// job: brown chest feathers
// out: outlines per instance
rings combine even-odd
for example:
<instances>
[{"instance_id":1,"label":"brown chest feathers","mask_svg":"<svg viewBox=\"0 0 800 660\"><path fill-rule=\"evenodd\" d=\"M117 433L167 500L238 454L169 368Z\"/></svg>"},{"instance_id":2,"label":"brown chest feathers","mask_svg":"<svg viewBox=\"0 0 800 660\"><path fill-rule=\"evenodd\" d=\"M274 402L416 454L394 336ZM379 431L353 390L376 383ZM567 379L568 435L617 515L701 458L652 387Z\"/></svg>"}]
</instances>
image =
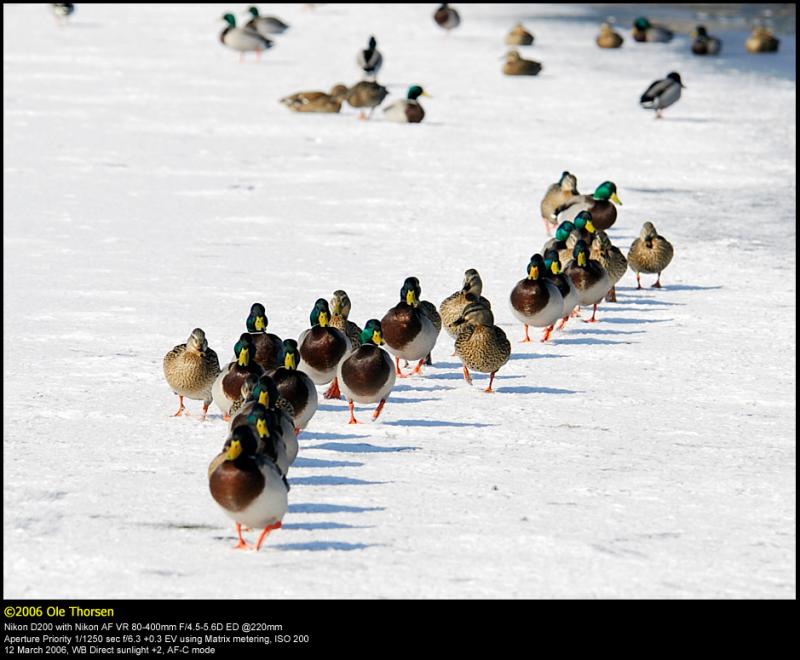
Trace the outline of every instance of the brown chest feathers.
<instances>
[{"instance_id":1,"label":"brown chest feathers","mask_svg":"<svg viewBox=\"0 0 800 660\"><path fill-rule=\"evenodd\" d=\"M301 359L314 369L318 371L328 371L336 367L347 351L347 343L344 335L338 330L328 326L324 327L317 325L308 332L299 348Z\"/></svg>"},{"instance_id":2,"label":"brown chest feathers","mask_svg":"<svg viewBox=\"0 0 800 660\"><path fill-rule=\"evenodd\" d=\"M535 280L525 279L518 282L512 291L510 299L513 308L527 316L533 316L538 313L546 307L550 300L550 294L544 280Z\"/></svg>"},{"instance_id":3,"label":"brown chest feathers","mask_svg":"<svg viewBox=\"0 0 800 660\"><path fill-rule=\"evenodd\" d=\"M218 504L228 511L241 511L257 498L264 488L265 480L256 460L251 457L246 457L231 461L225 461L218 465L211 475L209 481L209 486L212 496Z\"/></svg>"},{"instance_id":4,"label":"brown chest feathers","mask_svg":"<svg viewBox=\"0 0 800 660\"><path fill-rule=\"evenodd\" d=\"M385 342L394 348L403 348L413 340L422 330L422 323L419 316L419 312L413 307L404 302L400 302L381 319L381 326Z\"/></svg>"},{"instance_id":5,"label":"brown chest feathers","mask_svg":"<svg viewBox=\"0 0 800 660\"><path fill-rule=\"evenodd\" d=\"M374 344L368 344L360 347L343 362L341 370L342 377L348 388L358 395L366 396L374 393L379 390L387 381L393 368L384 351Z\"/></svg>"}]
</instances>

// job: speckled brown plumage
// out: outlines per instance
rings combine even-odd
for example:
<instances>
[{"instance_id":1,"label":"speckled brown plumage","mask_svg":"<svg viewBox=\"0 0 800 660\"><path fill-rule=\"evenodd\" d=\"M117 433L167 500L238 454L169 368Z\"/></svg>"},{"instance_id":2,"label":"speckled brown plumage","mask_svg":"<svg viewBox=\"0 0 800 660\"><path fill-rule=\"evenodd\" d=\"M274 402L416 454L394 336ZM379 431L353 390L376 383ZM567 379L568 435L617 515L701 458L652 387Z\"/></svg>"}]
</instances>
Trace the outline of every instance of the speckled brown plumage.
<instances>
[{"instance_id":1,"label":"speckled brown plumage","mask_svg":"<svg viewBox=\"0 0 800 660\"><path fill-rule=\"evenodd\" d=\"M506 56L506 60L503 66L502 70L505 75L515 76L520 75L537 75L542 69L542 65L537 61L523 59L516 50L512 50Z\"/></svg>"},{"instance_id":2,"label":"speckled brown plumage","mask_svg":"<svg viewBox=\"0 0 800 660\"><path fill-rule=\"evenodd\" d=\"M168 384L177 395L211 404L212 396L211 388L220 371L219 361L216 353L205 344L206 348L201 351L195 346L187 348L189 342L176 346L165 355L163 362L163 370Z\"/></svg>"},{"instance_id":3,"label":"speckled brown plumage","mask_svg":"<svg viewBox=\"0 0 800 660\"><path fill-rule=\"evenodd\" d=\"M613 245L605 232L598 229L596 239L592 244L590 248L590 258L598 261L608 273L612 287L622 278L627 270L628 263L626 258L620 249Z\"/></svg>"},{"instance_id":4,"label":"speckled brown plumage","mask_svg":"<svg viewBox=\"0 0 800 660\"><path fill-rule=\"evenodd\" d=\"M534 37L531 33L527 31L521 23L517 23L507 35L505 41L506 45L532 45L534 41Z\"/></svg>"},{"instance_id":5,"label":"speckled brown plumage","mask_svg":"<svg viewBox=\"0 0 800 660\"><path fill-rule=\"evenodd\" d=\"M628 254L628 262L632 270L637 273L660 273L668 266L672 259L674 253L673 246L663 237L658 234L652 223L646 222L643 227L639 236L632 244Z\"/></svg>"},{"instance_id":6,"label":"speckled brown plumage","mask_svg":"<svg viewBox=\"0 0 800 660\"><path fill-rule=\"evenodd\" d=\"M495 372L508 362L511 352L511 345L503 330L496 326L476 325L469 323L464 323L460 328L455 344L456 353L468 369L484 373L490 373Z\"/></svg>"},{"instance_id":7,"label":"speckled brown plumage","mask_svg":"<svg viewBox=\"0 0 800 660\"><path fill-rule=\"evenodd\" d=\"M460 317L466 307L471 303L478 302L491 310L491 304L487 299L482 296L476 296L468 292L459 291L450 295L440 304L439 311L442 323L448 334L454 338L458 335L459 327L453 323Z\"/></svg>"},{"instance_id":8,"label":"speckled brown plumage","mask_svg":"<svg viewBox=\"0 0 800 660\"><path fill-rule=\"evenodd\" d=\"M333 314L330 319L329 324L330 326L335 328L346 335L351 344L351 350L355 350L359 345L360 341L361 329L354 323L340 314Z\"/></svg>"},{"instance_id":9,"label":"speckled brown plumage","mask_svg":"<svg viewBox=\"0 0 800 660\"><path fill-rule=\"evenodd\" d=\"M554 216L556 209L564 205L573 197L579 195L577 187L577 178L572 174L568 172L564 172L560 180L552 184L548 187L540 204L540 210L543 220L554 227L558 225Z\"/></svg>"},{"instance_id":10,"label":"speckled brown plumage","mask_svg":"<svg viewBox=\"0 0 800 660\"><path fill-rule=\"evenodd\" d=\"M347 91L346 100L352 107L361 108L367 107L372 108L376 107L382 103L388 93L387 88L372 81L361 81Z\"/></svg>"}]
</instances>

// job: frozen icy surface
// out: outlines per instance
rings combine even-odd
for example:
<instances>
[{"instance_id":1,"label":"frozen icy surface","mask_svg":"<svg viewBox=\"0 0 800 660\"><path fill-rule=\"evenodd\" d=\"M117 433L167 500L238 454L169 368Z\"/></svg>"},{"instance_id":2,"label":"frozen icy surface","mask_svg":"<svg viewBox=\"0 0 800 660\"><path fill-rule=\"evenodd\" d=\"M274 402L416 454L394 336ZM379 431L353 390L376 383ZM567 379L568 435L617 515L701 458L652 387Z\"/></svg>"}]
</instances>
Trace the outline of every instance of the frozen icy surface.
<instances>
[{"instance_id":1,"label":"frozen icy surface","mask_svg":"<svg viewBox=\"0 0 800 660\"><path fill-rule=\"evenodd\" d=\"M626 44L614 52L595 47L596 24L581 7L462 6L462 27L447 36L431 21L433 6L270 6L292 26L259 61L244 62L217 41L226 5L136 7L79 5L70 25L59 27L45 5L4 5L4 596L9 597L724 597L795 597L796 251L795 37L784 34L777 55L745 55L744 32L729 32L719 59L693 58L685 33L669 44ZM448 338L442 335L424 377L399 381L378 423L348 426L345 401L325 402L301 439L301 454L291 473L290 511L260 553L233 552L234 530L208 493L206 468L226 437L221 416L172 418L178 403L163 380L161 357L199 325L222 358L228 361L252 301L265 303L273 333L294 338L305 328L315 299L345 288L360 324L393 306L405 276L420 277L424 298L437 303L458 288L469 267L479 269L499 323L514 342L512 359L496 378L496 395L465 384ZM537 207L544 190L565 168L576 174L582 193L613 179L624 204L610 237L626 251L644 221L651 220L677 249L661 290L637 290L630 270L618 287L618 303L601 306L597 325L573 321L549 343L517 344L522 335L506 297L546 238ZM277 103L284 94L357 81L355 53L376 34L393 100L416 82L430 92L420 126L358 120L350 107L338 115L297 115ZM538 78L503 78L504 34L521 17L535 35L535 45L522 51L545 66ZM637 105L650 81L679 70L688 89L660 122Z\"/></svg>"}]
</instances>

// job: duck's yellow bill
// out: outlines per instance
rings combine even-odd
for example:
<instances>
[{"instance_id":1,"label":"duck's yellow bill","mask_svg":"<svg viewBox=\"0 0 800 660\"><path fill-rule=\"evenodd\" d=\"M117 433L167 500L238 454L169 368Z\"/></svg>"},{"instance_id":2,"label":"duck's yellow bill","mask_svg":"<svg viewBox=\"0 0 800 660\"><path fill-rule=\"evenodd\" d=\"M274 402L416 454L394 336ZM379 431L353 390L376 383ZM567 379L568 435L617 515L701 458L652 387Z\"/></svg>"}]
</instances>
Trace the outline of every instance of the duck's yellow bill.
<instances>
[{"instance_id":1,"label":"duck's yellow bill","mask_svg":"<svg viewBox=\"0 0 800 660\"><path fill-rule=\"evenodd\" d=\"M615 203L619 205L623 205L621 201L616 194L617 193L612 193L610 197L611 200Z\"/></svg>"},{"instance_id":2,"label":"duck's yellow bill","mask_svg":"<svg viewBox=\"0 0 800 660\"><path fill-rule=\"evenodd\" d=\"M416 297L414 291L408 291L406 295L406 301L408 305L414 306L416 301Z\"/></svg>"},{"instance_id":3,"label":"duck's yellow bill","mask_svg":"<svg viewBox=\"0 0 800 660\"><path fill-rule=\"evenodd\" d=\"M231 444L226 455L226 460L231 461L236 459L242 453L242 449L241 444L239 440L234 440Z\"/></svg>"},{"instance_id":4,"label":"duck's yellow bill","mask_svg":"<svg viewBox=\"0 0 800 660\"><path fill-rule=\"evenodd\" d=\"M243 348L240 352L238 362L239 366L247 366L249 363L249 348Z\"/></svg>"},{"instance_id":5,"label":"duck's yellow bill","mask_svg":"<svg viewBox=\"0 0 800 660\"><path fill-rule=\"evenodd\" d=\"M428 94L428 93L424 91L419 95L421 96L429 98L433 98L432 95Z\"/></svg>"},{"instance_id":6,"label":"duck's yellow bill","mask_svg":"<svg viewBox=\"0 0 800 660\"><path fill-rule=\"evenodd\" d=\"M285 355L284 360L284 368L292 370L296 369L296 364L295 355L292 353Z\"/></svg>"},{"instance_id":7,"label":"duck's yellow bill","mask_svg":"<svg viewBox=\"0 0 800 660\"><path fill-rule=\"evenodd\" d=\"M374 344L380 346L383 342L381 332L377 330L373 332L372 340Z\"/></svg>"},{"instance_id":8,"label":"duck's yellow bill","mask_svg":"<svg viewBox=\"0 0 800 660\"><path fill-rule=\"evenodd\" d=\"M257 316L255 320L255 327L257 331L262 331L264 330L266 326L265 319L263 316Z\"/></svg>"},{"instance_id":9,"label":"duck's yellow bill","mask_svg":"<svg viewBox=\"0 0 800 660\"><path fill-rule=\"evenodd\" d=\"M578 254L577 261L578 265L582 267L586 265L586 253L582 252Z\"/></svg>"},{"instance_id":10,"label":"duck's yellow bill","mask_svg":"<svg viewBox=\"0 0 800 660\"><path fill-rule=\"evenodd\" d=\"M539 274L538 271L538 267L536 266L532 266L529 270L529 279L534 280L538 279Z\"/></svg>"},{"instance_id":11,"label":"duck's yellow bill","mask_svg":"<svg viewBox=\"0 0 800 660\"><path fill-rule=\"evenodd\" d=\"M256 423L256 429L258 433L260 438L269 437L269 432L267 428L267 424L265 419L259 419Z\"/></svg>"},{"instance_id":12,"label":"duck's yellow bill","mask_svg":"<svg viewBox=\"0 0 800 660\"><path fill-rule=\"evenodd\" d=\"M554 261L553 261L550 268L552 273L555 274L559 274L560 272L559 266L558 262Z\"/></svg>"},{"instance_id":13,"label":"duck's yellow bill","mask_svg":"<svg viewBox=\"0 0 800 660\"><path fill-rule=\"evenodd\" d=\"M326 327L328 324L328 317L327 313L323 311L324 312L320 312L318 319L319 325L322 327Z\"/></svg>"},{"instance_id":14,"label":"duck's yellow bill","mask_svg":"<svg viewBox=\"0 0 800 660\"><path fill-rule=\"evenodd\" d=\"M590 221L587 221L586 225L585 226L588 232L591 233L595 233L596 229L593 224L590 219Z\"/></svg>"},{"instance_id":15,"label":"duck's yellow bill","mask_svg":"<svg viewBox=\"0 0 800 660\"><path fill-rule=\"evenodd\" d=\"M269 407L269 393L266 391L261 391L259 394L258 403L267 407Z\"/></svg>"}]
</instances>

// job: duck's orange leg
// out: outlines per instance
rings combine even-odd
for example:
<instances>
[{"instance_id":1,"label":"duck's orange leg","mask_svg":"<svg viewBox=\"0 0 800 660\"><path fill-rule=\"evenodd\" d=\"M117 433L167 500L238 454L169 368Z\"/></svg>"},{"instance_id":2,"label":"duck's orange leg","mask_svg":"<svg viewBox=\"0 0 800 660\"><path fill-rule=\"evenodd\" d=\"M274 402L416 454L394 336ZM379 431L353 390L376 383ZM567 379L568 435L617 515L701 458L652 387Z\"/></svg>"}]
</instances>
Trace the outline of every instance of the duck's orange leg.
<instances>
[{"instance_id":1,"label":"duck's orange leg","mask_svg":"<svg viewBox=\"0 0 800 660\"><path fill-rule=\"evenodd\" d=\"M178 411L172 416L182 416L182 415L184 411L185 407L183 403L183 396L179 395L179 407Z\"/></svg>"},{"instance_id":2,"label":"duck's orange leg","mask_svg":"<svg viewBox=\"0 0 800 660\"><path fill-rule=\"evenodd\" d=\"M361 423L357 421L354 415L354 403L351 399L349 402L350 417L349 424L358 424Z\"/></svg>"},{"instance_id":3,"label":"duck's orange leg","mask_svg":"<svg viewBox=\"0 0 800 660\"><path fill-rule=\"evenodd\" d=\"M597 322L596 315L597 304L594 304L593 313L591 318L587 320L583 321L587 323L592 323Z\"/></svg>"},{"instance_id":4,"label":"duck's orange leg","mask_svg":"<svg viewBox=\"0 0 800 660\"><path fill-rule=\"evenodd\" d=\"M422 375L422 367L425 361L424 357L422 360L421 358L415 368L411 371L409 375L418 374Z\"/></svg>"},{"instance_id":5,"label":"duck's orange leg","mask_svg":"<svg viewBox=\"0 0 800 660\"><path fill-rule=\"evenodd\" d=\"M256 547L256 551L259 551L261 546L268 535L270 531L278 529L282 527L282 522L278 520L275 524L265 527L260 536L257 542Z\"/></svg>"},{"instance_id":6,"label":"duck's orange leg","mask_svg":"<svg viewBox=\"0 0 800 660\"><path fill-rule=\"evenodd\" d=\"M544 342L548 341L549 338L554 328L554 324L552 324L546 328L542 337L541 341Z\"/></svg>"},{"instance_id":7,"label":"duck's orange leg","mask_svg":"<svg viewBox=\"0 0 800 660\"><path fill-rule=\"evenodd\" d=\"M404 378L408 376L408 375L402 372L399 364L399 360L400 358L396 356L395 358L396 368L396 375L402 378Z\"/></svg>"},{"instance_id":8,"label":"duck's orange leg","mask_svg":"<svg viewBox=\"0 0 800 660\"><path fill-rule=\"evenodd\" d=\"M204 403L202 420L205 421L207 418L207 414L210 403Z\"/></svg>"},{"instance_id":9,"label":"duck's orange leg","mask_svg":"<svg viewBox=\"0 0 800 660\"><path fill-rule=\"evenodd\" d=\"M385 404L386 400L382 399L372 415L372 419L375 420L378 418Z\"/></svg>"},{"instance_id":10,"label":"duck's orange leg","mask_svg":"<svg viewBox=\"0 0 800 660\"><path fill-rule=\"evenodd\" d=\"M662 286L660 283L660 273L659 271L656 283L651 286L654 288L662 288Z\"/></svg>"},{"instance_id":11,"label":"duck's orange leg","mask_svg":"<svg viewBox=\"0 0 800 660\"><path fill-rule=\"evenodd\" d=\"M466 366L465 364L463 367L464 378L467 383L471 385L473 384L472 379Z\"/></svg>"},{"instance_id":12,"label":"duck's orange leg","mask_svg":"<svg viewBox=\"0 0 800 660\"><path fill-rule=\"evenodd\" d=\"M558 330L562 330L566 324L570 317L568 314L567 316L563 317L560 322L556 329Z\"/></svg>"},{"instance_id":13,"label":"duck's orange leg","mask_svg":"<svg viewBox=\"0 0 800 660\"><path fill-rule=\"evenodd\" d=\"M531 341L528 331L529 326L525 323L524 326L525 332L524 339L519 342L520 343L530 343Z\"/></svg>"},{"instance_id":14,"label":"duck's orange leg","mask_svg":"<svg viewBox=\"0 0 800 660\"><path fill-rule=\"evenodd\" d=\"M234 549L246 549L252 547L252 546L246 543L242 536L241 529L241 524L237 522L236 525L236 529L238 538L238 542Z\"/></svg>"},{"instance_id":15,"label":"duck's orange leg","mask_svg":"<svg viewBox=\"0 0 800 660\"><path fill-rule=\"evenodd\" d=\"M490 377L489 385L488 386L484 391L487 393L494 393L494 390L492 389L492 385L494 377L496 372L491 372Z\"/></svg>"},{"instance_id":16,"label":"duck's orange leg","mask_svg":"<svg viewBox=\"0 0 800 660\"><path fill-rule=\"evenodd\" d=\"M637 276L636 274L637 280L637 289L642 289L640 281L640 273L637 272Z\"/></svg>"},{"instance_id":17,"label":"duck's orange leg","mask_svg":"<svg viewBox=\"0 0 800 660\"><path fill-rule=\"evenodd\" d=\"M324 398L329 399L339 399L341 396L341 394L338 383L338 377L335 376L328 389L324 394Z\"/></svg>"}]
</instances>

